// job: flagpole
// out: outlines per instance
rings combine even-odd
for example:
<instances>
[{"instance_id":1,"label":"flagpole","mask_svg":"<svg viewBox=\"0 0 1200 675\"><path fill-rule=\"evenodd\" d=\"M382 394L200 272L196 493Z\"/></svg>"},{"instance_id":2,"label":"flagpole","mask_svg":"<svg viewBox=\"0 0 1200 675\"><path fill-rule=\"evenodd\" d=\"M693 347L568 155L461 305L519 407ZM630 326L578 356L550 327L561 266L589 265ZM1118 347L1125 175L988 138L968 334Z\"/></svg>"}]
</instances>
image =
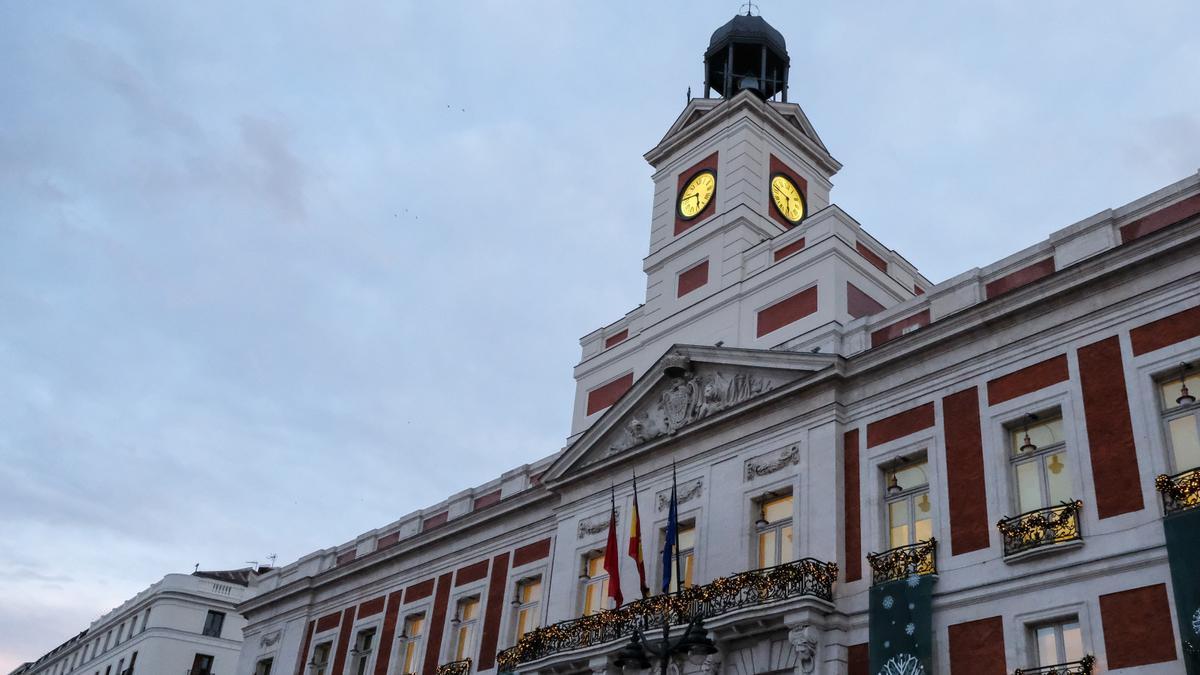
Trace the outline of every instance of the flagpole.
<instances>
[{"instance_id":1,"label":"flagpole","mask_svg":"<svg viewBox=\"0 0 1200 675\"><path fill-rule=\"evenodd\" d=\"M675 533L675 565L677 594L681 594L683 589L683 577L681 571L681 562L679 554L679 533L680 531L678 517L677 484L674 459L672 465L672 501L676 507L673 510Z\"/></svg>"}]
</instances>

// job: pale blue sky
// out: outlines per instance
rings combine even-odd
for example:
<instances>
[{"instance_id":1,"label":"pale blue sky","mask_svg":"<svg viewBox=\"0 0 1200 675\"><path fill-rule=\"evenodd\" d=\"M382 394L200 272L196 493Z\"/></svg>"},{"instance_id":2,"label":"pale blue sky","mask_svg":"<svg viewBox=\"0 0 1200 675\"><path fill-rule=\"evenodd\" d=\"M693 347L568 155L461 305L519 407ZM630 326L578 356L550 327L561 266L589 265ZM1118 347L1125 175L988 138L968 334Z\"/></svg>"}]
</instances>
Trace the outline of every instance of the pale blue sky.
<instances>
[{"instance_id":1,"label":"pale blue sky","mask_svg":"<svg viewBox=\"0 0 1200 675\"><path fill-rule=\"evenodd\" d=\"M558 449L568 430L578 338L641 302L652 184L642 156L681 111L687 86L699 95L707 36L737 11L737 2L396 1L351 3L0 1L0 599L0 673L43 653L166 572L238 566L276 552L281 563L346 539ZM762 13L789 40L793 93L845 170L835 178L834 201L936 281L1005 256L1105 207L1118 206L1200 168L1200 4L1194 1L762 2Z\"/></svg>"}]
</instances>

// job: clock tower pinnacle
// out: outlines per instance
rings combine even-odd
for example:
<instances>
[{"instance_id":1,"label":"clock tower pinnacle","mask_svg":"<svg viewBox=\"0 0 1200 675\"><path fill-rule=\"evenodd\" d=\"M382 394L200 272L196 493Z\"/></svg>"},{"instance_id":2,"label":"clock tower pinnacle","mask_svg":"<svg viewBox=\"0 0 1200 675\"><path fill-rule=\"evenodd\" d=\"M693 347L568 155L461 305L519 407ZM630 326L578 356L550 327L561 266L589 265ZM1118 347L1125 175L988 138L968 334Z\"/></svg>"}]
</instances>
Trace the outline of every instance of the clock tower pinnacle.
<instances>
[{"instance_id":1,"label":"clock tower pinnacle","mask_svg":"<svg viewBox=\"0 0 1200 675\"><path fill-rule=\"evenodd\" d=\"M789 60L783 35L760 16L751 14L750 9L753 5L747 4L747 14L736 16L713 33L705 57L705 99L714 91L724 98L731 98L742 90L752 91L761 98L769 100L778 96L782 102L787 102Z\"/></svg>"}]
</instances>

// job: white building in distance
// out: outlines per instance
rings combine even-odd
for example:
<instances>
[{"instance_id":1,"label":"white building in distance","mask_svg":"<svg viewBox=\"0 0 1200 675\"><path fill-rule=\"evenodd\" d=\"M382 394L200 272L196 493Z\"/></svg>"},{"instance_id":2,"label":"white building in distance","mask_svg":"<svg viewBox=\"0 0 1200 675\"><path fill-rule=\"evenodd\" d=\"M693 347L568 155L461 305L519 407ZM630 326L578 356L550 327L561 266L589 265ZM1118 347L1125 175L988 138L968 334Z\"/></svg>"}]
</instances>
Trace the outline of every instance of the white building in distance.
<instances>
[{"instance_id":1,"label":"white building in distance","mask_svg":"<svg viewBox=\"0 0 1200 675\"><path fill-rule=\"evenodd\" d=\"M93 622L89 627L39 658L16 669L11 675L217 675L234 675L245 623L235 606L245 598L248 582L255 573L251 568L225 571L198 571L191 574L169 574Z\"/></svg>"}]
</instances>

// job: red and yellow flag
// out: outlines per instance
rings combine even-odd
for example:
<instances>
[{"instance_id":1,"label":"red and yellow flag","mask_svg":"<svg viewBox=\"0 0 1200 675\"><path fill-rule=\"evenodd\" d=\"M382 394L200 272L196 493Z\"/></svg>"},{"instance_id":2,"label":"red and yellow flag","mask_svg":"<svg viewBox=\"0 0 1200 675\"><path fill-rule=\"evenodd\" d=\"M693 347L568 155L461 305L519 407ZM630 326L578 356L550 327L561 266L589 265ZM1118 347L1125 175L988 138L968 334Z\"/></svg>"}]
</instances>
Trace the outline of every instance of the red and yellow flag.
<instances>
[{"instance_id":1,"label":"red and yellow flag","mask_svg":"<svg viewBox=\"0 0 1200 675\"><path fill-rule=\"evenodd\" d=\"M633 481L634 498L633 502L628 549L628 555L635 560L639 578L641 594L643 598L649 597L649 588L646 581L642 550L642 540L636 483L636 474Z\"/></svg>"}]
</instances>

